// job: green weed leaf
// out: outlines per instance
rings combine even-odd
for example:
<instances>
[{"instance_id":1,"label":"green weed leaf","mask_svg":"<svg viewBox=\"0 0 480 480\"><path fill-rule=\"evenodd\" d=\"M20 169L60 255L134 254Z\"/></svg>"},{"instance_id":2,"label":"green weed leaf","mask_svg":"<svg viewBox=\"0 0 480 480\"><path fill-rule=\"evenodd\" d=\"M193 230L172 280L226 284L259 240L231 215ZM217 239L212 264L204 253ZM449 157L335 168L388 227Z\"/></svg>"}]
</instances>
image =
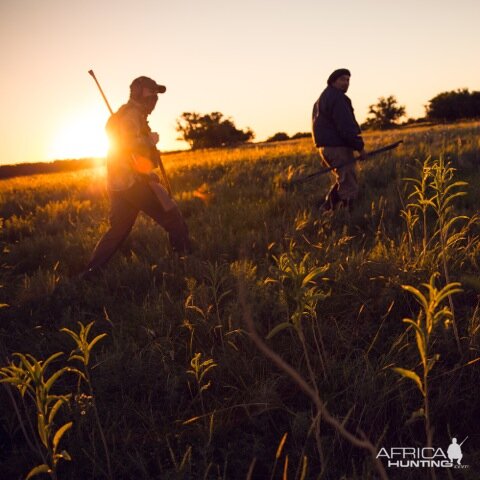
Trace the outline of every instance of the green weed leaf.
<instances>
[{"instance_id":1,"label":"green weed leaf","mask_svg":"<svg viewBox=\"0 0 480 480\"><path fill-rule=\"evenodd\" d=\"M52 375L45 384L45 389L48 394L49 391L57 380L65 373L69 371L69 367L65 367L61 369L52 374Z\"/></svg>"},{"instance_id":2,"label":"green weed leaf","mask_svg":"<svg viewBox=\"0 0 480 480\"><path fill-rule=\"evenodd\" d=\"M106 332L105 334L104 332L103 334L101 334L96 337L90 342L88 346L88 350L91 351L94 345L107 336Z\"/></svg>"},{"instance_id":3,"label":"green weed leaf","mask_svg":"<svg viewBox=\"0 0 480 480\"><path fill-rule=\"evenodd\" d=\"M52 423L54 419L56 414L61 406L65 403L65 399L63 398L61 398L57 400L55 404L50 411L48 421L50 425Z\"/></svg>"},{"instance_id":4,"label":"green weed leaf","mask_svg":"<svg viewBox=\"0 0 480 480\"><path fill-rule=\"evenodd\" d=\"M64 425L58 430L57 431L53 439L53 451L55 452L62 437L72 426L74 422L68 422L68 423Z\"/></svg>"},{"instance_id":5,"label":"green weed leaf","mask_svg":"<svg viewBox=\"0 0 480 480\"><path fill-rule=\"evenodd\" d=\"M26 478L26 480L28 480L33 477L40 474L45 473L50 474L52 471L48 465L44 464L43 464L33 468L28 474Z\"/></svg>"},{"instance_id":6,"label":"green weed leaf","mask_svg":"<svg viewBox=\"0 0 480 480\"><path fill-rule=\"evenodd\" d=\"M277 334L285 329L294 327L292 323L291 323L287 321L281 323L277 325L270 331L266 337L267 340L269 340L275 336Z\"/></svg>"},{"instance_id":7,"label":"green weed leaf","mask_svg":"<svg viewBox=\"0 0 480 480\"><path fill-rule=\"evenodd\" d=\"M422 395L426 395L424 393L424 389L421 381L418 375L413 371L406 369L395 367L394 366L393 370L402 376L406 378L408 378L415 382L420 391L421 391Z\"/></svg>"}]
</instances>

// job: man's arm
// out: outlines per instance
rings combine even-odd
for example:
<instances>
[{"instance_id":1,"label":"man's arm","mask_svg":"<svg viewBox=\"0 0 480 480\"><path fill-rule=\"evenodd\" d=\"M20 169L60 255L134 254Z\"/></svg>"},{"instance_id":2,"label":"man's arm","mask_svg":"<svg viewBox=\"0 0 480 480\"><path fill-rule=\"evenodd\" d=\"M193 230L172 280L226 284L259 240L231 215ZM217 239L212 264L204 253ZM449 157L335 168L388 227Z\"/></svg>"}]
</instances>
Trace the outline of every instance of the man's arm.
<instances>
[{"instance_id":1,"label":"man's arm","mask_svg":"<svg viewBox=\"0 0 480 480\"><path fill-rule=\"evenodd\" d=\"M107 131L111 140L112 146L112 150L117 152L115 156L118 162L122 162L132 170L138 174L149 174L154 167L158 166L158 161L157 157L154 153L156 152L155 144L158 139L158 134L154 134L149 128L144 117L134 109L121 109L110 118L107 124Z\"/></svg>"},{"instance_id":2,"label":"man's arm","mask_svg":"<svg viewBox=\"0 0 480 480\"><path fill-rule=\"evenodd\" d=\"M317 131L318 127L317 124L319 116L319 100L317 100L313 106L312 115L311 131L313 142L316 146L318 144L317 139Z\"/></svg>"},{"instance_id":3,"label":"man's arm","mask_svg":"<svg viewBox=\"0 0 480 480\"><path fill-rule=\"evenodd\" d=\"M332 117L338 132L340 136L344 139L348 146L360 152L362 157L362 152L364 152L364 144L358 124L355 118L350 104L346 97L340 97L335 100L332 112Z\"/></svg>"}]
</instances>

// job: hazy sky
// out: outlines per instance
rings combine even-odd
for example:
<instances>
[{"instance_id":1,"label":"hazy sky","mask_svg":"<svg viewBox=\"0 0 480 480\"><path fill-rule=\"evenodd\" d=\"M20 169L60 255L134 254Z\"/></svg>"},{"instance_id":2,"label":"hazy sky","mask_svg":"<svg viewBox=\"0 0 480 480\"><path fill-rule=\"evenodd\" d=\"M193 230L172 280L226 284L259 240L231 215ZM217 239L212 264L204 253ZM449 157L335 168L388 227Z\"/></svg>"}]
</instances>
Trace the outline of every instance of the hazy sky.
<instances>
[{"instance_id":1,"label":"hazy sky","mask_svg":"<svg viewBox=\"0 0 480 480\"><path fill-rule=\"evenodd\" d=\"M186 144L176 141L175 121L184 111L206 113L217 111L232 117L239 128L253 128L258 142L282 130L289 134L310 130L311 107L325 86L328 75L336 68L347 67L352 73L349 95L353 102L358 120L364 121L369 106L381 96L395 95L411 117L423 116L427 101L440 92L464 87L480 91L480 64L478 60L480 41L480 0L345 0L341 2L318 0L203 0L0 0L0 106L0 164L101 154L104 147L104 126L108 113L88 70L94 70L114 110L127 100L130 82L137 76L148 75L167 86L167 93L161 96L150 122L152 129L160 132L162 150L184 148Z\"/></svg>"}]
</instances>

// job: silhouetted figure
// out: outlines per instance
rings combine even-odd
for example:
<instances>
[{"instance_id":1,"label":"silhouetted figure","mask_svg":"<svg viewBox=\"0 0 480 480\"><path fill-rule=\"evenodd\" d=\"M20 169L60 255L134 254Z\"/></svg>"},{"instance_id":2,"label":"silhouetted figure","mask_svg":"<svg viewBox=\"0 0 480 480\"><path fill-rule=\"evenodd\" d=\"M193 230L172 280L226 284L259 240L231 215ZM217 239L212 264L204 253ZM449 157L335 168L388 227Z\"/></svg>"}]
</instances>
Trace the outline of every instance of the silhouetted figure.
<instances>
[{"instance_id":1,"label":"silhouetted figure","mask_svg":"<svg viewBox=\"0 0 480 480\"><path fill-rule=\"evenodd\" d=\"M327 87L314 105L312 115L312 132L315 145L319 148L320 157L326 166L333 167L351 161L351 164L332 170L334 182L321 207L324 210L331 210L340 204L351 209L358 195L358 185L356 175L354 159L354 151L360 152L360 159L364 160L367 155L359 126L356 120L350 99L345 94L349 88L350 72L346 69L337 69L328 77Z\"/></svg>"},{"instance_id":2,"label":"silhouetted figure","mask_svg":"<svg viewBox=\"0 0 480 480\"><path fill-rule=\"evenodd\" d=\"M159 85L152 79L143 76L135 79L130 86L130 97L128 102L109 118L105 127L111 141L107 159L107 176L110 201L110 227L97 244L86 269L82 276L87 277L96 272L107 263L129 234L140 211L148 215L166 230L173 250L181 254L189 251L190 245L187 227L177 205L169 198L165 190L159 185L159 179L152 169L158 166L160 152L155 148L160 136L149 128L147 117L154 109L158 99L158 94L166 92L166 87Z\"/></svg>"},{"instance_id":3,"label":"silhouetted figure","mask_svg":"<svg viewBox=\"0 0 480 480\"><path fill-rule=\"evenodd\" d=\"M454 460L457 460L457 464L461 466L461 460L463 456L462 452L461 451L461 445L458 444L456 438L452 438L452 442L449 446L447 451L447 455L452 464Z\"/></svg>"}]
</instances>

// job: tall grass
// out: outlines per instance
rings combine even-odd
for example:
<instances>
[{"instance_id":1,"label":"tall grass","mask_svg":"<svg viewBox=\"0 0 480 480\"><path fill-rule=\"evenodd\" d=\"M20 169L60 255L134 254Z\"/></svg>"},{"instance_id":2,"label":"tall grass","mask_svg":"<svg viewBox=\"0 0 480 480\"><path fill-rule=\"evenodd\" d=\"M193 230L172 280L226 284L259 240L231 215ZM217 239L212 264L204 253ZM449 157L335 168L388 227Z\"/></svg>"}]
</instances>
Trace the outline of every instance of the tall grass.
<instances>
[{"instance_id":1,"label":"tall grass","mask_svg":"<svg viewBox=\"0 0 480 480\"><path fill-rule=\"evenodd\" d=\"M57 413L59 421L51 431L73 422L55 454L65 450L73 460L54 465L58 478L204 478L375 479L381 474L374 453L380 446L425 446L429 437L433 446L446 448L452 436L470 437L463 447L465 470L454 473L466 479L475 478L480 449L471 420L475 416L479 353L478 270L480 263L477 209L480 199L478 190L479 124L367 133L367 149L404 138L402 148L360 165L361 194L354 211L322 216L314 207L329 187L325 176L288 192L280 187L285 178L311 173L320 167L319 156L308 139L242 148L170 154L164 158L180 208L184 212L196 248L193 255L180 259L171 255L166 235L149 219L140 217L132 233L103 274L87 283L76 280L98 239L107 226L108 202L100 170L12 179L0 182L0 365L5 368L19 362L18 352L30 361L77 348L75 365L85 378L78 386L78 375L60 375L54 387L71 396ZM51 450L26 443L18 415L0 408L0 477L19 478L40 462L53 471ZM432 273L439 272L433 292L450 294L455 308L443 298L435 312L447 309L454 316L457 333L443 330L439 321L430 333L415 290L427 299ZM249 315L260 340L306 382L302 386L258 350L244 322ZM392 366L416 373L426 397L413 382L400 382ZM403 318L409 318L424 334L425 365L413 325L403 329ZM387 469L389 478L419 479L419 471ZM80 347L90 344L95 335L108 334L86 358ZM423 416L411 414L419 409L419 391L423 402L428 398L428 429ZM0 405L10 404L15 389L0 388ZM455 293L449 286L459 283L463 291ZM199 187L210 196L195 195ZM244 300L239 294L239 283L245 291ZM58 331L64 327L78 337ZM33 434L25 419L23 428Z\"/></svg>"}]
</instances>

